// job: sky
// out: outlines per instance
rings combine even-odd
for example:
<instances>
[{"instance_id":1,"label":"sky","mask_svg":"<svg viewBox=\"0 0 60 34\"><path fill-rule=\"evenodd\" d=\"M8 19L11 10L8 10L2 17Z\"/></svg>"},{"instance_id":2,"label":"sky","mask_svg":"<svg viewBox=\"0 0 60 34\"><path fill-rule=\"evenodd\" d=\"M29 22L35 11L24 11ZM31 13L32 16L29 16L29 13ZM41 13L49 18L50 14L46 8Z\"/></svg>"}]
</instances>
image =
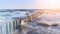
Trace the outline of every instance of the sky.
<instances>
[{"instance_id":1,"label":"sky","mask_svg":"<svg viewBox=\"0 0 60 34\"><path fill-rule=\"evenodd\" d=\"M60 9L60 0L0 0L0 9Z\"/></svg>"}]
</instances>

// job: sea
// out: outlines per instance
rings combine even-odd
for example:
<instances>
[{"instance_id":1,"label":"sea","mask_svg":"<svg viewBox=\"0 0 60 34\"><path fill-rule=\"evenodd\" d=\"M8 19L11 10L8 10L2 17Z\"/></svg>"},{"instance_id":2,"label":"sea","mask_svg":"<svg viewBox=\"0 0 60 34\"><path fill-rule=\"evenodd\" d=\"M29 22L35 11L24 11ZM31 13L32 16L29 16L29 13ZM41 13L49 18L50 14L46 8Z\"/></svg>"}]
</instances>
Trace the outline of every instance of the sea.
<instances>
[{"instance_id":1,"label":"sea","mask_svg":"<svg viewBox=\"0 0 60 34\"><path fill-rule=\"evenodd\" d=\"M22 32L19 32L18 31L16 32L14 31L13 34L20 34L21 33L21 34L60 34L60 26L59 25L55 25L55 26L48 26L48 25L43 25L43 24L40 24L40 22L47 22L47 23L57 23L60 24L60 13L59 12L57 13L56 12L53 14L53 13L51 14L50 12L49 14L46 13L42 17L37 18L35 21L30 22L30 23L26 24L24 27L21 28ZM34 12L36 9L33 10L33 9L31 9L29 10L29 9L24 9L23 11L22 9L0 9L0 23L6 23L12 20L15 20L13 18L15 18L15 17L20 17L21 18L21 17L26 17L27 16L27 12L31 13L31 12ZM8 25L3 27L3 28L0 29L0 33L4 34L5 33L5 34L12 34L12 33L10 33L9 26ZM8 30L6 31L6 30L4 30L4 27L8 27ZM3 29L4 31L1 30ZM0 26L1 28L2 26ZM1 24L0 24L1 25ZM6 32L5 31L6 31ZM7 31L8 31L8 32Z\"/></svg>"}]
</instances>

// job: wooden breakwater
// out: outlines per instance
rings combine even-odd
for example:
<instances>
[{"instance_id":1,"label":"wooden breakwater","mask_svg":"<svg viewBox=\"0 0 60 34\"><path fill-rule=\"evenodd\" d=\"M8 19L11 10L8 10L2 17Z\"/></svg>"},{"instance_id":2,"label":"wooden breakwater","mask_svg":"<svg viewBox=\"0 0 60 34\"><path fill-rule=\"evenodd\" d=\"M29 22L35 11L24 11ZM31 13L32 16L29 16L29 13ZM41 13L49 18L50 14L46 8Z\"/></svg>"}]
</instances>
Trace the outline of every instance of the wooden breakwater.
<instances>
[{"instance_id":1,"label":"wooden breakwater","mask_svg":"<svg viewBox=\"0 0 60 34\"><path fill-rule=\"evenodd\" d=\"M26 24L31 22L35 20L40 16L45 13L43 12L45 11L37 11L30 13L32 15L27 15L27 16L22 18L20 17L13 18L16 19L13 21L17 22L15 24L16 26L15 27L19 25L26 25Z\"/></svg>"},{"instance_id":2,"label":"wooden breakwater","mask_svg":"<svg viewBox=\"0 0 60 34\"><path fill-rule=\"evenodd\" d=\"M27 22L31 22L37 19L37 18L43 14L44 14L44 11L37 11L33 12L33 14L24 18L23 20L22 18L22 22L25 22L23 23Z\"/></svg>"},{"instance_id":3,"label":"wooden breakwater","mask_svg":"<svg viewBox=\"0 0 60 34\"><path fill-rule=\"evenodd\" d=\"M22 18L19 17L19 18L14 21L16 21L16 25L22 25L26 26L26 24L31 22L35 20L41 16L42 15L46 13L44 12L49 10L40 10L30 13L31 14L33 15L29 15L28 16L28 13L26 17ZM42 22L41 24L46 25L50 25L48 24L44 22L45 23ZM32 13L33 13L34 14L32 14ZM54 25L55 25L55 24L54 23ZM15 27L16 27L16 26L15 25Z\"/></svg>"}]
</instances>

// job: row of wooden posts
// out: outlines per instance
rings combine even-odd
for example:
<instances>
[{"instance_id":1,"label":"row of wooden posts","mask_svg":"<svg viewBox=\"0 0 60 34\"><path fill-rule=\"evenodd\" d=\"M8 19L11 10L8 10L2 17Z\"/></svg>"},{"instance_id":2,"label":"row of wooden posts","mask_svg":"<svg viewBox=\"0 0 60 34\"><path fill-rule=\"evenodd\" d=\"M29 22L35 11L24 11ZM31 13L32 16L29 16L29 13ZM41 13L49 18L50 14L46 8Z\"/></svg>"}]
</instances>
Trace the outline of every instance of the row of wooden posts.
<instances>
[{"instance_id":1,"label":"row of wooden posts","mask_svg":"<svg viewBox=\"0 0 60 34\"><path fill-rule=\"evenodd\" d=\"M21 21L23 21L29 23L27 22L31 22L37 19L38 17L39 19L39 15L40 16L45 12L43 11L37 11L32 14L33 15L28 16Z\"/></svg>"}]
</instances>

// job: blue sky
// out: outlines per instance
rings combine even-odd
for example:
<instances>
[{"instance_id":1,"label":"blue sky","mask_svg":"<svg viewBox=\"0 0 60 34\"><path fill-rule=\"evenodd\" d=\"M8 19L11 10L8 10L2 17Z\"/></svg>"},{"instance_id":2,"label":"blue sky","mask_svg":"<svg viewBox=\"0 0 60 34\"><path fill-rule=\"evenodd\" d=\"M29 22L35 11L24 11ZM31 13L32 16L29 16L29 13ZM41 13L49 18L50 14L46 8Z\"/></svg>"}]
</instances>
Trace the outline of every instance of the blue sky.
<instances>
[{"instance_id":1,"label":"blue sky","mask_svg":"<svg viewBox=\"0 0 60 34\"><path fill-rule=\"evenodd\" d=\"M7 8L12 9L47 9L50 8L48 9L54 8L52 9L56 8L60 8L60 0L0 0L0 9L9 9Z\"/></svg>"},{"instance_id":2,"label":"blue sky","mask_svg":"<svg viewBox=\"0 0 60 34\"><path fill-rule=\"evenodd\" d=\"M22 9L27 8L34 8L34 4L36 0L0 0L0 8L24 8Z\"/></svg>"}]
</instances>

